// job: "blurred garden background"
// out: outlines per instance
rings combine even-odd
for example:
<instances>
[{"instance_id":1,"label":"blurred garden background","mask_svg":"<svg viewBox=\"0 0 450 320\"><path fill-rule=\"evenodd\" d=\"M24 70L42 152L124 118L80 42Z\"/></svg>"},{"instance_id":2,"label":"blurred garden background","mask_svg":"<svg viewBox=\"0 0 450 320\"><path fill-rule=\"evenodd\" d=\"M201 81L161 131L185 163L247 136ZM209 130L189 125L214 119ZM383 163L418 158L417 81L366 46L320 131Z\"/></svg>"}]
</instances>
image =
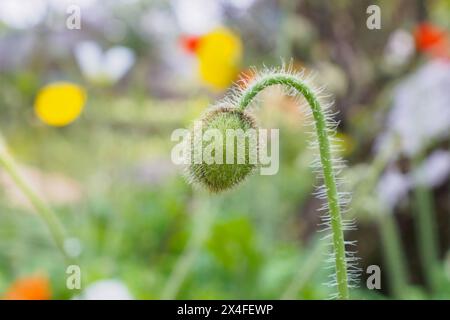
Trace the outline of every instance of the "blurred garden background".
<instances>
[{"instance_id":1,"label":"blurred garden background","mask_svg":"<svg viewBox=\"0 0 450 320\"><path fill-rule=\"evenodd\" d=\"M318 182L309 168L312 157L305 132L309 130L294 99L283 95L275 88L264 91L256 115L263 128L280 128L280 171L274 176L253 175L244 185L224 194L214 195L189 185L171 159L171 131L186 127L240 79L252 77L251 67L263 68L292 62L293 68L315 74L315 80L334 96L338 131L348 166L342 174L354 198L346 215L357 220L358 230L349 231L345 237L356 241L362 282L350 295L356 299L450 299L450 162L449 143L450 121L450 0L339 1L311 0L176 0L172 1L144 0L0 0L0 299L176 299L326 299L335 290L323 284L329 281L318 211L322 203L312 195ZM381 268L381 289L367 289L367 267L375 264ZM81 272L81 289L67 288L67 265L78 265ZM368 19L377 12L366 9L374 4L380 8L381 28L369 28Z\"/></svg>"}]
</instances>

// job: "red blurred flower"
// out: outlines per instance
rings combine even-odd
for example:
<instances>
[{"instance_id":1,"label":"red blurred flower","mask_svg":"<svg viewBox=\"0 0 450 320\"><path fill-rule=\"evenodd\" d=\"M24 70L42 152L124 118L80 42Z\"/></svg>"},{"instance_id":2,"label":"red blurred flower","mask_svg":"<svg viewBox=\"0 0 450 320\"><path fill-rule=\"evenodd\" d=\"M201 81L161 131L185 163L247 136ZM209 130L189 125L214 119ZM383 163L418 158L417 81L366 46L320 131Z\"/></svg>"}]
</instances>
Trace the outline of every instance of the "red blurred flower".
<instances>
[{"instance_id":1,"label":"red blurred flower","mask_svg":"<svg viewBox=\"0 0 450 320\"><path fill-rule=\"evenodd\" d=\"M187 52L191 53L195 53L199 45L201 38L200 36L181 36L179 41L182 48L186 50Z\"/></svg>"},{"instance_id":2,"label":"red blurred flower","mask_svg":"<svg viewBox=\"0 0 450 320\"><path fill-rule=\"evenodd\" d=\"M447 32L436 26L430 23L425 22L420 24L416 29L414 34L415 36L417 50L420 52L430 54L435 57L450 57L450 45L449 36Z\"/></svg>"}]
</instances>

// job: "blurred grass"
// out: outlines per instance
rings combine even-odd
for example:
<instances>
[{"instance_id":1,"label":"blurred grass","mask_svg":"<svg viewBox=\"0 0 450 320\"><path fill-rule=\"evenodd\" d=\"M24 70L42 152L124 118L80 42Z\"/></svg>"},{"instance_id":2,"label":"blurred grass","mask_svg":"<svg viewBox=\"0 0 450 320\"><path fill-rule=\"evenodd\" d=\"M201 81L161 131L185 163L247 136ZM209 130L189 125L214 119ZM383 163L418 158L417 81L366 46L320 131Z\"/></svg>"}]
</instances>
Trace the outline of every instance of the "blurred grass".
<instances>
[{"instance_id":1,"label":"blurred grass","mask_svg":"<svg viewBox=\"0 0 450 320\"><path fill-rule=\"evenodd\" d=\"M58 129L45 126L31 119L28 123L13 117L9 119L22 124L5 125L5 135L14 153L21 163L38 168L44 172L59 172L80 183L83 196L80 202L55 207L70 233L79 239L82 245L81 266L85 283L105 278L118 278L124 280L138 298L158 298L175 262L183 250L189 236L195 194L170 162L170 135L173 129L188 126L207 104L207 99L162 101L139 98L122 98L102 94L89 97L87 112L70 127ZM308 162L308 152L303 153L303 159L296 156L307 144L298 142L297 136L306 137L302 129L293 128L287 118L279 120L285 128L281 153L289 155L281 158L280 173L275 176L254 176L243 186L224 195L214 196L217 215L213 222L209 237L201 247L200 253L180 290L179 298L262 298L278 298L299 265L301 240L295 225L301 223L299 210L308 199L313 183L312 173L303 164ZM0 281L0 288L5 289L11 279L23 274L42 269L51 275L56 297L67 297L71 294L64 289L65 270L63 262L55 254L44 230L34 215L9 203L4 193L1 230L4 248L0 260L3 272ZM319 279L313 289L306 287L308 297L322 298L327 294Z\"/></svg>"}]
</instances>

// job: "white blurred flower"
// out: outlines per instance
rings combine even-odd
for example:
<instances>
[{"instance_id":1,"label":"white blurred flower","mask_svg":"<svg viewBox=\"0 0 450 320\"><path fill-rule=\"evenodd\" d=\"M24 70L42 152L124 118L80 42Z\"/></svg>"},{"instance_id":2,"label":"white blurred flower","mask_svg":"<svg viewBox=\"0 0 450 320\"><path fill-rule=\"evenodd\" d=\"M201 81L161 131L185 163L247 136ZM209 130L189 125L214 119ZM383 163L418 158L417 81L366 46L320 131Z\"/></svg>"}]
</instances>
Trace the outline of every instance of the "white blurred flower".
<instances>
[{"instance_id":1,"label":"white blurred flower","mask_svg":"<svg viewBox=\"0 0 450 320\"><path fill-rule=\"evenodd\" d=\"M173 22L173 17L172 13L165 10L152 8L143 13L143 14L140 18L140 26L141 30L145 33L154 37L157 36L159 41L163 40L168 38L168 35L175 35L177 31L174 23ZM169 40L173 42L173 38Z\"/></svg>"},{"instance_id":2,"label":"white blurred flower","mask_svg":"<svg viewBox=\"0 0 450 320\"><path fill-rule=\"evenodd\" d=\"M208 32L218 26L222 24L223 16L222 8L219 1L203 0L176 0L172 2L175 14L177 18L179 26L182 32L189 34L203 34Z\"/></svg>"},{"instance_id":3,"label":"white blurred flower","mask_svg":"<svg viewBox=\"0 0 450 320\"><path fill-rule=\"evenodd\" d=\"M19 1L15 0L0 0L0 20L8 26L13 28L22 29L30 28L36 25L42 21L46 14L47 6L46 1L42 0L23 0Z\"/></svg>"},{"instance_id":4,"label":"white blurred flower","mask_svg":"<svg viewBox=\"0 0 450 320\"><path fill-rule=\"evenodd\" d=\"M81 296L75 299L90 300L132 300L133 298L131 294L128 289L121 281L112 279L108 279L95 282L91 284L86 288Z\"/></svg>"},{"instance_id":5,"label":"white blurred flower","mask_svg":"<svg viewBox=\"0 0 450 320\"><path fill-rule=\"evenodd\" d=\"M407 175L403 174L395 167L391 167L382 175L378 183L377 187L377 191L378 197L381 203L391 209L393 209L405 196L408 192L411 187L411 179Z\"/></svg>"},{"instance_id":6,"label":"white blurred flower","mask_svg":"<svg viewBox=\"0 0 450 320\"><path fill-rule=\"evenodd\" d=\"M448 136L450 129L450 62L435 60L424 65L420 69L397 86L394 93L394 97L393 106L388 116L386 133L380 137L377 143L378 147L385 145L390 143L391 139L399 138L400 142L400 151L408 156L412 156L418 153L431 141Z\"/></svg>"},{"instance_id":7,"label":"white blurred flower","mask_svg":"<svg viewBox=\"0 0 450 320\"><path fill-rule=\"evenodd\" d=\"M257 0L222 0L225 4L229 4L236 8L237 9L241 10L245 10L251 7L256 1Z\"/></svg>"},{"instance_id":8,"label":"white blurred flower","mask_svg":"<svg viewBox=\"0 0 450 320\"><path fill-rule=\"evenodd\" d=\"M73 238L69 238L64 241L64 248L67 253L70 257L77 257L81 254L82 250L82 246L80 240L77 238L71 237Z\"/></svg>"},{"instance_id":9,"label":"white blurred flower","mask_svg":"<svg viewBox=\"0 0 450 320\"><path fill-rule=\"evenodd\" d=\"M391 34L389 38L386 46L384 52L384 60L388 66L400 67L406 64L410 60L413 55L415 51L415 45L413 36L408 32L402 29L398 29Z\"/></svg>"},{"instance_id":10,"label":"white blurred flower","mask_svg":"<svg viewBox=\"0 0 450 320\"><path fill-rule=\"evenodd\" d=\"M344 95L348 88L348 84L347 77L345 73L339 66L332 63L326 62L321 62L317 64L318 75L321 80L328 90L335 95L338 96Z\"/></svg>"},{"instance_id":11,"label":"white blurred flower","mask_svg":"<svg viewBox=\"0 0 450 320\"><path fill-rule=\"evenodd\" d=\"M113 83L119 80L128 72L135 62L135 55L133 51L127 47L119 46L113 47L104 52L97 43L88 41L90 42L82 42L76 45L75 50L75 56L78 63L84 76L94 82L105 83Z\"/></svg>"},{"instance_id":12,"label":"white blurred flower","mask_svg":"<svg viewBox=\"0 0 450 320\"><path fill-rule=\"evenodd\" d=\"M86 9L95 5L97 1L98 0L47 0L52 9L53 9L60 12L65 14L66 12L68 7L74 5L78 6L83 9Z\"/></svg>"},{"instance_id":13,"label":"white blurred flower","mask_svg":"<svg viewBox=\"0 0 450 320\"><path fill-rule=\"evenodd\" d=\"M412 174L412 178L415 184L424 185L432 188L440 185L445 182L450 172L450 152L442 150L437 150L432 153Z\"/></svg>"}]
</instances>

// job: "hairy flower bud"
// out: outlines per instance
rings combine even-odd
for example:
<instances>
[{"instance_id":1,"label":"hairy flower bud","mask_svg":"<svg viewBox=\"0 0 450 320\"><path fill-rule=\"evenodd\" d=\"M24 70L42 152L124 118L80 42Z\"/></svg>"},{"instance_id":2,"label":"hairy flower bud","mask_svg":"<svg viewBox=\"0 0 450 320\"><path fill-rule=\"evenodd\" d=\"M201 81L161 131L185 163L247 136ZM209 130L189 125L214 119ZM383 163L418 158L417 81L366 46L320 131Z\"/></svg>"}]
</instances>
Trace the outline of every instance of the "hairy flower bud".
<instances>
[{"instance_id":1,"label":"hairy flower bud","mask_svg":"<svg viewBox=\"0 0 450 320\"><path fill-rule=\"evenodd\" d=\"M207 112L201 120L201 139L195 137L196 132L192 132L194 137L191 141L191 160L188 169L188 174L191 180L198 183L213 192L219 192L231 188L243 180L256 168L257 164L249 154L255 155L258 149L258 141L255 135L253 140L249 137L255 133L257 128L253 117L247 113L230 106L219 106ZM199 161L199 153L201 156L201 161Z\"/></svg>"},{"instance_id":2,"label":"hairy flower bud","mask_svg":"<svg viewBox=\"0 0 450 320\"><path fill-rule=\"evenodd\" d=\"M344 240L344 230L354 229L354 222L343 220L341 212L349 200L346 194L339 193L336 174L342 166L342 162L335 153L332 137L336 124L330 113L330 103L325 103L321 98L321 90L316 88L304 74L292 71L292 65L276 69L267 69L258 73L249 81L243 80L242 86L230 91L230 95L223 100L224 104L206 113L200 124L200 130L193 129L194 135L185 146L190 147L189 152L182 152L187 158L188 170L191 180L205 186L212 191L218 192L232 187L241 181L260 164L264 167L264 160L259 158L259 151L264 151L267 142L263 140L248 145L241 143L235 148L231 140L231 149L227 133L228 129L252 132L256 127L252 118L244 112L252 103L260 92L271 86L280 86L285 89L286 94L292 96L303 96L310 109L307 115L314 125L312 134L318 155L317 160L313 162L313 167L323 179L325 185L319 187L317 193L318 198L328 200L323 208L328 209L328 214L322 215L323 225L331 232L330 237L325 237L332 240L333 252L330 261L334 261L334 272L332 284L337 286L337 291L336 297L340 299L349 299L349 288L357 284L360 273L354 251L346 251L346 244L351 242ZM223 143L218 147L210 148L211 137ZM234 162L212 162L208 154L219 160L228 158ZM232 152L231 157L227 157L231 151L241 151L241 155ZM207 135L208 129L215 129L213 134ZM201 135L201 139L195 138ZM245 150L245 158L242 154ZM201 132L196 135L196 131ZM256 152L256 162L254 156Z\"/></svg>"}]
</instances>

